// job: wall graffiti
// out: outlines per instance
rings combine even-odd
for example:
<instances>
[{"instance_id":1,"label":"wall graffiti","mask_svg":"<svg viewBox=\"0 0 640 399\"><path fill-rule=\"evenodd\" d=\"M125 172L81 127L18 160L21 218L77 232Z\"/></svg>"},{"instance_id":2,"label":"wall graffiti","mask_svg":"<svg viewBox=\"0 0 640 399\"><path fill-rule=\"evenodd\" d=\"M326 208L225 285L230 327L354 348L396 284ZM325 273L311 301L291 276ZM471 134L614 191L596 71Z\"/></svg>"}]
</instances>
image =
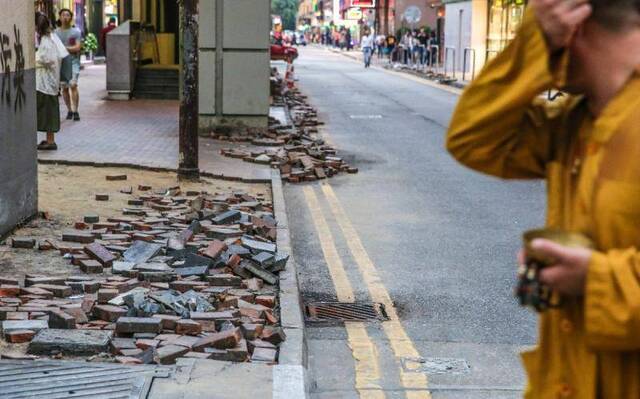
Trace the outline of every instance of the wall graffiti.
<instances>
[{"instance_id":1,"label":"wall graffiti","mask_svg":"<svg viewBox=\"0 0 640 399\"><path fill-rule=\"evenodd\" d=\"M26 94L24 90L24 81L25 59L20 29L15 24L13 27L13 46L11 43L11 36L0 31L0 74L2 74L0 81L0 104L12 106L15 112L19 111L24 106L26 99ZM12 80L11 77L11 72L15 73ZM13 70L12 67L12 60L13 62Z\"/></svg>"}]
</instances>

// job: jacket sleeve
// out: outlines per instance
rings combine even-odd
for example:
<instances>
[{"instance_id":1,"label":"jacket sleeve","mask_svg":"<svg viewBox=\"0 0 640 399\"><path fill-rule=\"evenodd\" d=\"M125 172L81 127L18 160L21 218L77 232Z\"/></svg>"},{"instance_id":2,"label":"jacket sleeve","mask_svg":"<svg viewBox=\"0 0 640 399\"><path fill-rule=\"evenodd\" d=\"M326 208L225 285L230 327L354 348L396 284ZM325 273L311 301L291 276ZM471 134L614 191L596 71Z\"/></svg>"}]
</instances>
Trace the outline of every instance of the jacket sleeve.
<instances>
[{"instance_id":1,"label":"jacket sleeve","mask_svg":"<svg viewBox=\"0 0 640 399\"><path fill-rule=\"evenodd\" d=\"M567 102L561 100L549 102L539 96L546 90L562 84L568 54L551 57L543 34L532 11L527 10L522 25L516 37L509 46L487 65L479 75L467 88L461 97L453 116L447 136L447 149L459 162L473 169L502 178L540 178L545 176L546 165L551 155L551 137L555 125L563 119Z\"/></svg>"},{"instance_id":2,"label":"jacket sleeve","mask_svg":"<svg viewBox=\"0 0 640 399\"><path fill-rule=\"evenodd\" d=\"M634 351L640 349L640 253L635 248L626 250L612 250L605 253L598 252L594 253L591 259L586 284L584 305L586 340L591 349L596 350L619 351Z\"/></svg>"}]
</instances>

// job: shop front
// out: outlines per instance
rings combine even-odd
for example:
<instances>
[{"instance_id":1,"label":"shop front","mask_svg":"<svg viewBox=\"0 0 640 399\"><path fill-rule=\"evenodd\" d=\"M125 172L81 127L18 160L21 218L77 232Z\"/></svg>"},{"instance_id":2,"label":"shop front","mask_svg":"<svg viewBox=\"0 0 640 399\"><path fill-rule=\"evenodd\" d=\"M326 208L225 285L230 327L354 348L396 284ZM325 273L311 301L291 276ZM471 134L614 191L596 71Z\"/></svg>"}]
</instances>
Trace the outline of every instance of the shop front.
<instances>
[{"instance_id":1,"label":"shop front","mask_svg":"<svg viewBox=\"0 0 640 399\"><path fill-rule=\"evenodd\" d=\"M487 59L491 58L504 49L509 42L514 38L518 28L522 21L526 4L526 0L489 0L488 30L487 39Z\"/></svg>"}]
</instances>

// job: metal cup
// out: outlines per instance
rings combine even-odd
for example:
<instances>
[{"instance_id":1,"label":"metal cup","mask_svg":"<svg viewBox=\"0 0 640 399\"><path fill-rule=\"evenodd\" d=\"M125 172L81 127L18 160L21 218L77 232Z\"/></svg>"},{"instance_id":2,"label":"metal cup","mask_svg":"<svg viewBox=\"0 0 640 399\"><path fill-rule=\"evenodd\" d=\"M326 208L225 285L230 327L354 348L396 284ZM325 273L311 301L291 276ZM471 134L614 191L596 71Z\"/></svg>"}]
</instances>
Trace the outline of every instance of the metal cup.
<instances>
[{"instance_id":1,"label":"metal cup","mask_svg":"<svg viewBox=\"0 0 640 399\"><path fill-rule=\"evenodd\" d=\"M544 228L526 231L523 235L523 242L525 250L525 264L520 267L518 273L518 284L516 290L516 295L519 299L521 306L530 307L539 312L545 311L550 308L561 306L561 298L557 295L553 293L551 289L540 282L539 277L540 271L544 268L558 262L554 258L535 250L530 246L535 239L546 239L563 246L575 248L594 248L594 244L589 238L582 234L569 232L560 229Z\"/></svg>"}]
</instances>

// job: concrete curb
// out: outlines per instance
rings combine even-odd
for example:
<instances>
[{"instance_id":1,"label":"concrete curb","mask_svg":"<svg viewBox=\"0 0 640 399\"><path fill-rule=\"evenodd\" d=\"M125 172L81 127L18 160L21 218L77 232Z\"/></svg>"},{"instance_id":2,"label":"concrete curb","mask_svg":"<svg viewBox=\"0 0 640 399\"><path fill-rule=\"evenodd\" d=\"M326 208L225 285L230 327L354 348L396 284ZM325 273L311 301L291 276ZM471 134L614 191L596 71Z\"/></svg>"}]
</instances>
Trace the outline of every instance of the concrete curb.
<instances>
[{"instance_id":1,"label":"concrete curb","mask_svg":"<svg viewBox=\"0 0 640 399\"><path fill-rule=\"evenodd\" d=\"M285 331L287 338L280 346L279 364L274 367L273 376L274 382L273 399L307 398L307 371L308 355L303 312L297 274L297 265L293 256L289 226L286 212L286 208L280 171L274 168L271 175L272 194L274 209L274 215L278 223L277 232L277 244L278 250L288 253L290 257L286 269L280 273L280 302L281 324Z\"/></svg>"},{"instance_id":2,"label":"concrete curb","mask_svg":"<svg viewBox=\"0 0 640 399\"><path fill-rule=\"evenodd\" d=\"M38 159L38 164L48 164L74 166L104 167L105 168L110 167L127 168L157 172L168 172L177 173L177 168L155 167L129 163L107 162L98 162L78 161L62 160ZM271 183L273 178L265 179L258 178L254 179L250 179L209 172L205 171L201 171L200 175L202 177L247 183Z\"/></svg>"}]
</instances>

